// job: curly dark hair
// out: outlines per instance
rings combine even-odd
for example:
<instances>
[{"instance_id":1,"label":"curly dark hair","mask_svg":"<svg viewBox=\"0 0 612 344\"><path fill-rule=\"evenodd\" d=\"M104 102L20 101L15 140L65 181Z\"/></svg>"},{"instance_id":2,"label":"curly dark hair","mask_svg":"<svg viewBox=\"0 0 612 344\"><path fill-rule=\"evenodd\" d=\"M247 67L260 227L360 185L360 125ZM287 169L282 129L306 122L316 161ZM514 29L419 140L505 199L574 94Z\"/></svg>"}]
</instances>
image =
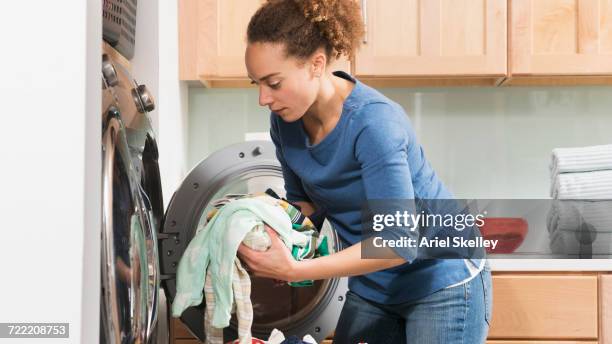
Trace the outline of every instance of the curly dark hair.
<instances>
[{"instance_id":1,"label":"curly dark hair","mask_svg":"<svg viewBox=\"0 0 612 344\"><path fill-rule=\"evenodd\" d=\"M286 48L286 55L303 59L309 57L320 47L324 48L328 59L341 57L343 55L350 56L354 54L359 47L362 38L364 34L364 26L359 5L353 0L269 0L262 5L252 17L247 28L247 42L252 43L262 42L269 43L283 43Z\"/></svg>"}]
</instances>

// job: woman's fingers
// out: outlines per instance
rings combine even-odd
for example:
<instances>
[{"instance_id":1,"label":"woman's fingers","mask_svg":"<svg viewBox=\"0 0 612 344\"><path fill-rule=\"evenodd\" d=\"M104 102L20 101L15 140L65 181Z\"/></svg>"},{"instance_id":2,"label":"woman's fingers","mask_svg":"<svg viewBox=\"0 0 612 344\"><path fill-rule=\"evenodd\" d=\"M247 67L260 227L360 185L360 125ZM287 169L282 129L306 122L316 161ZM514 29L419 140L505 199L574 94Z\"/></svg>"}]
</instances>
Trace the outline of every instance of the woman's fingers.
<instances>
[{"instance_id":1,"label":"woman's fingers","mask_svg":"<svg viewBox=\"0 0 612 344\"><path fill-rule=\"evenodd\" d=\"M241 243L238 249L238 255L242 262L246 263L246 270L253 274L255 273L255 268L256 260L252 257L254 250L253 250L247 246L245 244Z\"/></svg>"}]
</instances>

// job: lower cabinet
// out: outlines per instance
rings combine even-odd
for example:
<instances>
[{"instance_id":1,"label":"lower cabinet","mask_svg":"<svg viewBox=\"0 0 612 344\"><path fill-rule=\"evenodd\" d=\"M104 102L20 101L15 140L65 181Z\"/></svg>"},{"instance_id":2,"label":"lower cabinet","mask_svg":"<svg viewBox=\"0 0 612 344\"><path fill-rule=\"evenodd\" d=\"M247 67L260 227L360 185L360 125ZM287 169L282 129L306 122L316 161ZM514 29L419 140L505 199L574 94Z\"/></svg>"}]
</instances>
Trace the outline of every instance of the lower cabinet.
<instances>
[{"instance_id":1,"label":"lower cabinet","mask_svg":"<svg viewBox=\"0 0 612 344\"><path fill-rule=\"evenodd\" d=\"M567 275L513 274L496 274L493 279L493 315L489 335L489 339L511 339L580 340L596 340L598 336L598 274L586 275Z\"/></svg>"},{"instance_id":2,"label":"lower cabinet","mask_svg":"<svg viewBox=\"0 0 612 344\"><path fill-rule=\"evenodd\" d=\"M606 273L588 272L493 272L493 304L491 325L487 342L489 344L612 344L612 274ZM171 334L171 344L193 344L198 343L178 320L173 319ZM331 337L322 343L329 344L333 341Z\"/></svg>"}]
</instances>

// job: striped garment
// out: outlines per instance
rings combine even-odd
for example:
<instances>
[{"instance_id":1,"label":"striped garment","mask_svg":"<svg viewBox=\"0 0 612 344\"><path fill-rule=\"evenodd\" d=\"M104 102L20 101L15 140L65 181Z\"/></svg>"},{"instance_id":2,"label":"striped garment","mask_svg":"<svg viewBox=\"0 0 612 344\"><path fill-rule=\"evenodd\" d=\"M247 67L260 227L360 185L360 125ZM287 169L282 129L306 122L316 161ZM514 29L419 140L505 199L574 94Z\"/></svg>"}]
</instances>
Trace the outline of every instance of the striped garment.
<instances>
[{"instance_id":1,"label":"striped garment","mask_svg":"<svg viewBox=\"0 0 612 344\"><path fill-rule=\"evenodd\" d=\"M563 173L556 175L553 179L551 190L551 197L557 199L581 199L585 200L592 199L612 199L612 170L603 170L599 171L574 173Z\"/></svg>"},{"instance_id":2,"label":"striped garment","mask_svg":"<svg viewBox=\"0 0 612 344\"><path fill-rule=\"evenodd\" d=\"M232 278L232 287L234 299L231 312L236 314L238 321L238 332L239 338L238 342L241 344L248 344L252 342L251 329L253 318L253 310L250 297L251 289L251 282L248 273L243 267L238 258L234 260L235 266ZM204 293L206 302L206 314L204 322L207 344L223 344L223 329L212 326L212 320L215 304L213 284L210 270L208 270L204 289Z\"/></svg>"},{"instance_id":3,"label":"striped garment","mask_svg":"<svg viewBox=\"0 0 612 344\"><path fill-rule=\"evenodd\" d=\"M557 231L580 231L587 226L597 232L612 232L612 201L591 201L569 200L553 200L552 204L547 216L547 228L550 233Z\"/></svg>"},{"instance_id":4,"label":"striped garment","mask_svg":"<svg viewBox=\"0 0 612 344\"><path fill-rule=\"evenodd\" d=\"M291 252L292 256L298 261L308 259L329 255L329 245L327 236L320 234L310 219L301 213L299 209L269 190L264 193L248 194L228 194L212 203L214 208L207 214L207 221L210 221L222 207L235 200L250 197L257 197L268 202L272 205L281 207L286 212L290 219L294 230L302 233L309 237L309 244L302 246L293 245ZM244 238L243 243L253 249L264 251L270 247L271 241L267 233L264 228L255 228ZM305 281L291 282L287 283L294 287L305 287L314 285L312 280L303 280Z\"/></svg>"},{"instance_id":5,"label":"striped garment","mask_svg":"<svg viewBox=\"0 0 612 344\"><path fill-rule=\"evenodd\" d=\"M551 177L560 173L575 172L585 172L603 170L612 170L612 144L603 145L584 147L558 148L553 149L552 153L552 157L550 165Z\"/></svg>"}]
</instances>

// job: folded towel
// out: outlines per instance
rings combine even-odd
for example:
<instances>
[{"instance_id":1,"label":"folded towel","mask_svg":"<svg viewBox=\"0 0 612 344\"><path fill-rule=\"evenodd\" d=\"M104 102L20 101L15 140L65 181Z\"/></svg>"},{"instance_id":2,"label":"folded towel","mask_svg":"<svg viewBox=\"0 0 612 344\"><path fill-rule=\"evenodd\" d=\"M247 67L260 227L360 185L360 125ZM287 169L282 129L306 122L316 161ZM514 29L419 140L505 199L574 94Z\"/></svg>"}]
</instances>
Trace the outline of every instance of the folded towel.
<instances>
[{"instance_id":1,"label":"folded towel","mask_svg":"<svg viewBox=\"0 0 612 344\"><path fill-rule=\"evenodd\" d=\"M612 201L585 201L563 200L554 200L547 217L547 227L549 232L553 232L558 230L567 231L579 231L583 229L585 224L588 224L592 230L599 232L612 232Z\"/></svg>"},{"instance_id":2,"label":"folded towel","mask_svg":"<svg viewBox=\"0 0 612 344\"><path fill-rule=\"evenodd\" d=\"M551 190L551 197L558 199L612 199L612 170L605 170L601 171L574 173L563 173L556 175L553 179Z\"/></svg>"},{"instance_id":3,"label":"folded towel","mask_svg":"<svg viewBox=\"0 0 612 344\"><path fill-rule=\"evenodd\" d=\"M586 230L581 231L557 231L551 235L550 242L550 246L552 253L565 255L569 254L574 255L582 255L586 256L595 255L608 255L612 254L612 233L602 233Z\"/></svg>"},{"instance_id":4,"label":"folded towel","mask_svg":"<svg viewBox=\"0 0 612 344\"><path fill-rule=\"evenodd\" d=\"M602 145L586 147L564 148L555 148L552 152L552 160L550 165L551 177L560 173L571 172L585 172L603 170L612 170L612 144Z\"/></svg>"}]
</instances>

